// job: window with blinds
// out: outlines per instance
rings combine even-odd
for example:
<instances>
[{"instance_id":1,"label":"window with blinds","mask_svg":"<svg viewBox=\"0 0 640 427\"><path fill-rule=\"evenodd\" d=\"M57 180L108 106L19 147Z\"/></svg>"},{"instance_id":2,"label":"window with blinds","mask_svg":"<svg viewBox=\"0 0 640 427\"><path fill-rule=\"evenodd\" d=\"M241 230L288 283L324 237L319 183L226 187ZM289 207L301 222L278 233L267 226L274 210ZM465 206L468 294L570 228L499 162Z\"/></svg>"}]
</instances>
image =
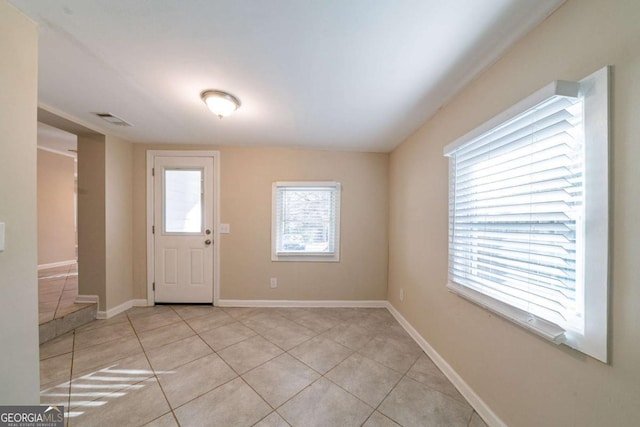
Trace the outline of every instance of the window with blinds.
<instances>
[{"instance_id":1,"label":"window with blinds","mask_svg":"<svg viewBox=\"0 0 640 427\"><path fill-rule=\"evenodd\" d=\"M340 184L333 182L278 182L273 184L272 259L276 261L293 261L297 260L314 261L337 261L339 257L339 228Z\"/></svg>"},{"instance_id":2,"label":"window with blinds","mask_svg":"<svg viewBox=\"0 0 640 427\"><path fill-rule=\"evenodd\" d=\"M592 176L603 167L598 165L591 171L595 159L586 159L596 151L587 149L586 120L593 118L585 113L585 86L580 83L559 81L553 83L473 132L446 147L445 153L450 159L449 240L449 289L507 318L556 343L567 343L579 349L593 318L584 299L593 297L587 285L588 260L607 264L607 243L596 252L603 258L597 260L590 248L602 246L602 242L588 242L598 208L589 207L595 203L607 204L608 200L598 200L601 184L592 185L598 177Z\"/></svg>"}]
</instances>

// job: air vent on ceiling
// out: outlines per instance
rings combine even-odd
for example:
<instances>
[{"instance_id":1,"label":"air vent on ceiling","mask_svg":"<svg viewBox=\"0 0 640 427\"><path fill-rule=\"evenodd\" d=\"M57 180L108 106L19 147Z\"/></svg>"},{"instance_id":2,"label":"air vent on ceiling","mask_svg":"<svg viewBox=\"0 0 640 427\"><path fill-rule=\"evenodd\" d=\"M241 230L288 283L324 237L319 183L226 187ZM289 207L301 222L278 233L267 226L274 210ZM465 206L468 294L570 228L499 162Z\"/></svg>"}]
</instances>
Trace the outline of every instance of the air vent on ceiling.
<instances>
[{"instance_id":1,"label":"air vent on ceiling","mask_svg":"<svg viewBox=\"0 0 640 427\"><path fill-rule=\"evenodd\" d=\"M119 126L132 126L131 124L116 116L110 113L92 113L104 120L110 123L111 124Z\"/></svg>"}]
</instances>

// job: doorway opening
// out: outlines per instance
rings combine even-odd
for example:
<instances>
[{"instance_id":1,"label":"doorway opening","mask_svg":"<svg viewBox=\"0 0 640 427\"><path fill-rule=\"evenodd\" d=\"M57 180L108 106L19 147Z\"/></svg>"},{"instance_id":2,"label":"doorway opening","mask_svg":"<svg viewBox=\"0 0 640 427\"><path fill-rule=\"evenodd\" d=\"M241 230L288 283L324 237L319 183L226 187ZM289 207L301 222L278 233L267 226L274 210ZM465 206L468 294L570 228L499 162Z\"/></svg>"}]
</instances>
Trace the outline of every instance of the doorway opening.
<instances>
[{"instance_id":1,"label":"doorway opening","mask_svg":"<svg viewBox=\"0 0 640 427\"><path fill-rule=\"evenodd\" d=\"M90 257L83 256L83 250L92 252L90 245L83 244L83 217L85 220L84 230L91 227L93 218L82 212L80 200L82 193L78 184L82 179L78 171L85 160L78 156L80 139L89 135L100 136L97 132L58 115L40 106L38 112L38 250L39 318L39 343L51 340L95 319L97 314L98 297L83 295L83 282L91 281Z\"/></svg>"},{"instance_id":2,"label":"doorway opening","mask_svg":"<svg viewBox=\"0 0 640 427\"><path fill-rule=\"evenodd\" d=\"M95 314L95 304L78 302L78 279L77 256L78 252L77 213L77 135L62 130L38 121L37 149L38 265L38 301L40 333L40 342L45 342L55 337L63 323L62 319L66 316L82 317L83 311L88 309L87 318Z\"/></svg>"}]
</instances>

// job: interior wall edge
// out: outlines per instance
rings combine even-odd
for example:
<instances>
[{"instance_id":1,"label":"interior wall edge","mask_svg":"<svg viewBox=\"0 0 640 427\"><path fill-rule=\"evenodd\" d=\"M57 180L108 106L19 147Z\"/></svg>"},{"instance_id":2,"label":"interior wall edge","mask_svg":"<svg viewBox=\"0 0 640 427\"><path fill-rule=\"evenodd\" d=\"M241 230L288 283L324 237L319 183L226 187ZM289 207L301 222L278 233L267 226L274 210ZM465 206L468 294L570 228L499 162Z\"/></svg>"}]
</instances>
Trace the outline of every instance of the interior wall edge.
<instances>
[{"instance_id":1,"label":"interior wall edge","mask_svg":"<svg viewBox=\"0 0 640 427\"><path fill-rule=\"evenodd\" d=\"M389 311L405 330L422 349L469 403L485 422L489 427L508 427L497 415L463 379L453 368L429 343L393 305L391 302L387 302L386 307Z\"/></svg>"},{"instance_id":2,"label":"interior wall edge","mask_svg":"<svg viewBox=\"0 0 640 427\"><path fill-rule=\"evenodd\" d=\"M103 320L109 319L130 309L134 307L144 307L148 306L146 299L132 299L124 302L118 305L107 310L99 310L96 315L96 319Z\"/></svg>"}]
</instances>

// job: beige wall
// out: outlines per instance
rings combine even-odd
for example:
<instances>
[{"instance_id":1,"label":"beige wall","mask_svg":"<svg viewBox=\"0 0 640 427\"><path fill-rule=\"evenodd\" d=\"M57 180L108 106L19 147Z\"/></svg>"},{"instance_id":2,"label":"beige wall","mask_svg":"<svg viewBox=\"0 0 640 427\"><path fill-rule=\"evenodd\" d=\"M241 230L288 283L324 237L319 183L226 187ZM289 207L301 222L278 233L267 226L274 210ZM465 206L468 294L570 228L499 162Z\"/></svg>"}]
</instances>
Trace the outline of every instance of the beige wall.
<instances>
[{"instance_id":1,"label":"beige wall","mask_svg":"<svg viewBox=\"0 0 640 427\"><path fill-rule=\"evenodd\" d=\"M382 154L266 148L245 148L201 146L192 148L221 151L221 222L230 224L232 233L221 236L221 299L330 300L383 300L386 296L388 240L387 234L388 212L388 154ZM271 182L288 180L334 180L342 183L341 232L341 259L339 263L271 262ZM185 149L185 146L148 146L135 144L134 149L134 298L146 298L146 211L145 166L147 149ZM278 277L278 289L269 289L269 277Z\"/></svg>"},{"instance_id":2,"label":"beige wall","mask_svg":"<svg viewBox=\"0 0 640 427\"><path fill-rule=\"evenodd\" d=\"M97 295L99 299L99 310L106 310L106 242L105 229L106 225L105 204L105 137L101 135L78 135L78 283L78 295Z\"/></svg>"},{"instance_id":3,"label":"beige wall","mask_svg":"<svg viewBox=\"0 0 640 427\"><path fill-rule=\"evenodd\" d=\"M37 184L38 224L38 265L75 260L75 196L75 163L74 158L44 150L37 149Z\"/></svg>"},{"instance_id":4,"label":"beige wall","mask_svg":"<svg viewBox=\"0 0 640 427\"><path fill-rule=\"evenodd\" d=\"M108 310L132 299L133 294L132 251L132 216L133 212L132 201L132 144L107 134L105 146L105 193L106 201L105 205L106 257L106 309Z\"/></svg>"},{"instance_id":5,"label":"beige wall","mask_svg":"<svg viewBox=\"0 0 640 427\"><path fill-rule=\"evenodd\" d=\"M392 303L502 420L511 426L636 426L640 417L640 296L638 255L640 251L640 200L637 189L640 182L640 119L640 1L570 0L511 50L507 55L466 88L411 137L392 153L390 168L390 253L389 298ZM580 79L609 64L613 65L612 128L613 226L611 298L610 310L611 364L606 365L563 346L557 347L490 313L448 292L445 287L447 276L447 161L441 154L445 145L554 79ZM400 288L404 288L405 298L402 304L398 297Z\"/></svg>"},{"instance_id":6,"label":"beige wall","mask_svg":"<svg viewBox=\"0 0 640 427\"><path fill-rule=\"evenodd\" d=\"M0 1L0 222L4 222L6 229L5 250L0 253L0 341L2 348L0 352L0 404L39 404L39 386L37 266L36 170L37 106L37 26L5 1Z\"/></svg>"},{"instance_id":7,"label":"beige wall","mask_svg":"<svg viewBox=\"0 0 640 427\"><path fill-rule=\"evenodd\" d=\"M97 295L99 299L99 311L105 312L132 299L133 294L132 221L133 210L132 201L132 144L112 135L78 135L78 231L79 295Z\"/></svg>"}]
</instances>

